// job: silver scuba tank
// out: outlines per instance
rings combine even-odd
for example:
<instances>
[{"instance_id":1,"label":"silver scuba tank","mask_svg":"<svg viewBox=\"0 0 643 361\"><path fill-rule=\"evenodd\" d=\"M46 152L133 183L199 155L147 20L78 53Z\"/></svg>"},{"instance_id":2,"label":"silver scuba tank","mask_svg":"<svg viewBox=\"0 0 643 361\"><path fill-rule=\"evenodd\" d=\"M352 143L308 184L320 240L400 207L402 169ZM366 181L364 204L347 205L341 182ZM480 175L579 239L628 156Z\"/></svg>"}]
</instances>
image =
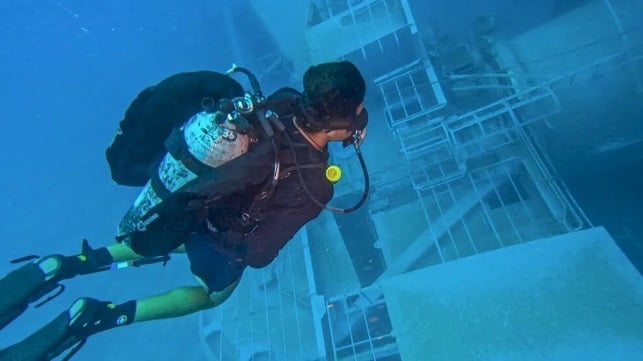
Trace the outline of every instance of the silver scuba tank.
<instances>
[{"instance_id":1,"label":"silver scuba tank","mask_svg":"<svg viewBox=\"0 0 643 361\"><path fill-rule=\"evenodd\" d=\"M204 111L196 114L189 119L180 130L187 146L187 151L197 160L209 167L216 168L246 153L250 142L249 136L238 132L236 125L231 122L228 116L224 122L216 121L225 116L221 112L209 113ZM163 199L154 188L151 179L146 184L119 224L117 231L117 239L127 239L128 235L136 231L144 231L148 225L156 219L157 215L148 215L150 210L161 203ZM171 193L177 192L199 176L191 171L182 161L177 159L168 152L164 157L157 170L158 178L165 189Z\"/></svg>"}]
</instances>

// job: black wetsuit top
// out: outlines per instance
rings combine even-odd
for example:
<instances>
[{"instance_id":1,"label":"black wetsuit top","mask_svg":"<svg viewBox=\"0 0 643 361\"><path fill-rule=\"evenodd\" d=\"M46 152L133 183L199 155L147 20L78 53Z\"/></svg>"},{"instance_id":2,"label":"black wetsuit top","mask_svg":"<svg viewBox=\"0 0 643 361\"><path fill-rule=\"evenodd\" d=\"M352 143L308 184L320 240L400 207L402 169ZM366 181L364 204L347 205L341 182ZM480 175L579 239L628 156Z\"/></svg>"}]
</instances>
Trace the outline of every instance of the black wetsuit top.
<instances>
[{"instance_id":1,"label":"black wetsuit top","mask_svg":"<svg viewBox=\"0 0 643 361\"><path fill-rule=\"evenodd\" d=\"M325 205L333 196L333 186L325 177L326 162L328 158L327 149L319 151L310 146L292 124L293 117L300 116L294 104L295 94L290 90L283 89L268 97L269 108L278 114L292 141L300 167L296 169L289 142L284 134L277 133L275 138L281 163L281 176L271 196L260 203L252 214L261 220L247 225L241 222L242 214L247 211L259 193L266 190L273 173L274 152L265 137L249 149L248 153L220 167L220 173L207 180L207 186L201 195L216 196L216 200L208 204L206 218L187 233L207 233L208 240L227 252L245 266L257 268L264 267L274 259L280 250L302 226L319 215L322 209L312 201L301 185L299 171L311 195ZM168 133L173 128L183 123L192 115L202 110L200 101L205 97L220 98L238 96L244 94L237 83L212 72L203 71L177 74L142 92L129 108L120 126L121 130L106 153L112 167L112 176L119 184L134 185L143 185L149 174L149 169L155 169L165 152L164 148L158 144L147 144L151 130L136 128L135 123L149 123L142 128L155 128L157 133ZM127 157L134 157L153 162L152 166L131 170L120 164L127 164ZM212 272L216 272L217 265L212 264ZM136 176L128 178L128 172ZM214 285L215 290L223 285Z\"/></svg>"},{"instance_id":2,"label":"black wetsuit top","mask_svg":"<svg viewBox=\"0 0 643 361\"><path fill-rule=\"evenodd\" d=\"M293 124L292 119L297 113L289 101L284 101L282 95L290 92L281 90L267 98L271 109L278 114L292 140L299 165L299 170L295 164L290 145L283 134L276 134L276 140L278 145L281 171L280 178L273 193L258 210L261 221L249 227L237 227L237 222L242 213L248 209L258 193L266 190L273 173L273 151L268 152L269 157L258 159L255 166L241 159L237 166L257 170L252 176L254 182L241 191L219 200L209 212L208 218L213 226L224 231L214 237L224 243L229 242L241 245L246 263L252 267L259 268L268 264L276 257L278 252L294 235L302 226L319 215L322 209L312 201L302 186L298 172L300 172L307 188L318 201L325 205L333 196L333 186L326 178L325 173L328 157L327 149L319 151L312 147L299 133ZM269 158L269 167L265 166Z\"/></svg>"}]
</instances>

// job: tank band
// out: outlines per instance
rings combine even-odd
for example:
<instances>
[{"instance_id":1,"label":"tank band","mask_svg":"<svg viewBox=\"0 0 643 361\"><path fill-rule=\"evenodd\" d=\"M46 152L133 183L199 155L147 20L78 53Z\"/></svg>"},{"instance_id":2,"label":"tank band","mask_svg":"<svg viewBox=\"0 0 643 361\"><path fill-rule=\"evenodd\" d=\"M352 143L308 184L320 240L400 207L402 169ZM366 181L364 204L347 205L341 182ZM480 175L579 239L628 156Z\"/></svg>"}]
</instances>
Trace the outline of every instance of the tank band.
<instances>
[{"instance_id":1,"label":"tank band","mask_svg":"<svg viewBox=\"0 0 643 361\"><path fill-rule=\"evenodd\" d=\"M173 157L184 165L184 166L198 177L208 173L212 168L205 164L195 157L190 153L182 131L176 127L165 142L166 149Z\"/></svg>"},{"instance_id":2,"label":"tank band","mask_svg":"<svg viewBox=\"0 0 643 361\"><path fill-rule=\"evenodd\" d=\"M163 200L165 200L171 196L172 192L164 185L159 176L158 172L154 172L150 179L150 184L157 196Z\"/></svg>"}]
</instances>

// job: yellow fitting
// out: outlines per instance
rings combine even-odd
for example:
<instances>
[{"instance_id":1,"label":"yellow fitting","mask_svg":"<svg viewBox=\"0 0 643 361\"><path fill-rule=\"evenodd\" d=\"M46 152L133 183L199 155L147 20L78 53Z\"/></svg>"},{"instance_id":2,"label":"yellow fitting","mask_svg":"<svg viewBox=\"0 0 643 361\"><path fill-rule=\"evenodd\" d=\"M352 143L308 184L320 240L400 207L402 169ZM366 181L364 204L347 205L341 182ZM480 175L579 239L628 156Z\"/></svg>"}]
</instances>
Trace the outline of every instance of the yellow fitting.
<instances>
[{"instance_id":1,"label":"yellow fitting","mask_svg":"<svg viewBox=\"0 0 643 361\"><path fill-rule=\"evenodd\" d=\"M327 167L325 173L327 179L331 182L337 182L341 177L341 170L338 166L334 165L330 165L332 166Z\"/></svg>"}]
</instances>

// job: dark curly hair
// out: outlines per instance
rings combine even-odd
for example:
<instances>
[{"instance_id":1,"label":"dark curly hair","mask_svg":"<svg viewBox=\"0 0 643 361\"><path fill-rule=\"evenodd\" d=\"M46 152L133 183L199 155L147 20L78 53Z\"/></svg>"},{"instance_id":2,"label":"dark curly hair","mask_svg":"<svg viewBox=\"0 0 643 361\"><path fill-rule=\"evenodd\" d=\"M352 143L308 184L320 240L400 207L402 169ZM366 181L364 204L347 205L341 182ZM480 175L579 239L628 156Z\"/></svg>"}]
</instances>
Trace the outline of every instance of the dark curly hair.
<instances>
[{"instance_id":1,"label":"dark curly hair","mask_svg":"<svg viewBox=\"0 0 643 361\"><path fill-rule=\"evenodd\" d=\"M366 86L364 78L355 65L347 61L339 61L319 64L311 67L305 72L303 79L304 90L303 95L304 105L313 112L317 121L325 122L331 118L354 118L356 109L360 103L364 100Z\"/></svg>"}]
</instances>

